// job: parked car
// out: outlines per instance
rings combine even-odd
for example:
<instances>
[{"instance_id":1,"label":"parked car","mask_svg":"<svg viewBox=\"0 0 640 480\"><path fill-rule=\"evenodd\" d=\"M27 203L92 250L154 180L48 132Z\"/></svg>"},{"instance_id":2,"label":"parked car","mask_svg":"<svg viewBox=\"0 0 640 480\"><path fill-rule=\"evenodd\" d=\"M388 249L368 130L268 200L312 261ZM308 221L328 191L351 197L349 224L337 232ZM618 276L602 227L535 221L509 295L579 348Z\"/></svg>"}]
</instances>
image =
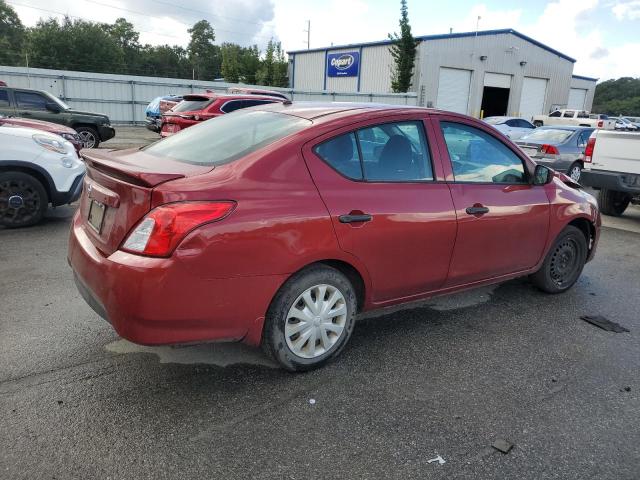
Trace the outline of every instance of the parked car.
<instances>
[{"instance_id":1,"label":"parked car","mask_svg":"<svg viewBox=\"0 0 640 480\"><path fill-rule=\"evenodd\" d=\"M183 98L182 96L169 95L157 97L149 103L145 110L146 124L147 129L159 133L161 128L161 120L162 114L168 111L180 102Z\"/></svg>"},{"instance_id":2,"label":"parked car","mask_svg":"<svg viewBox=\"0 0 640 480\"><path fill-rule=\"evenodd\" d=\"M67 126L74 129L82 140L85 148L95 148L102 142L115 137L115 131L111 125L108 116L101 114L79 111L71 108L55 96L45 91L5 87L0 87L0 114L9 117L18 117L44 121Z\"/></svg>"},{"instance_id":3,"label":"parked car","mask_svg":"<svg viewBox=\"0 0 640 480\"><path fill-rule=\"evenodd\" d=\"M0 115L0 126L10 126L32 128L52 133L63 137L73 145L78 153L83 146L83 143L79 135L72 128L57 124L36 120L32 120L20 118L7 118Z\"/></svg>"},{"instance_id":4,"label":"parked car","mask_svg":"<svg viewBox=\"0 0 640 480\"><path fill-rule=\"evenodd\" d=\"M536 128L533 124L526 120L518 117L498 116L484 118L484 121L492 126L511 139L514 140L518 139L525 135L530 133Z\"/></svg>"},{"instance_id":5,"label":"parked car","mask_svg":"<svg viewBox=\"0 0 640 480\"><path fill-rule=\"evenodd\" d=\"M594 131L588 141L585 156L585 165L583 183L599 191L598 196L600 208L604 214L614 216L621 216L630 204L640 205L640 135L628 132Z\"/></svg>"},{"instance_id":6,"label":"parked car","mask_svg":"<svg viewBox=\"0 0 640 480\"><path fill-rule=\"evenodd\" d=\"M82 150L89 171L81 203L72 223L68 256L81 295L122 337L141 344L174 344L220 340L240 340L263 349L289 370L306 370L321 365L342 351L353 331L355 313L529 275L536 286L547 293L559 293L571 288L596 250L601 222L595 199L564 175L531 161L516 145L482 121L464 115L421 108L371 104L289 103L265 105L207 121L140 150L111 151Z\"/></svg>"},{"instance_id":7,"label":"parked car","mask_svg":"<svg viewBox=\"0 0 640 480\"><path fill-rule=\"evenodd\" d=\"M261 89L246 87L231 87L227 89L227 93L232 94L245 94L250 95L269 96L278 98L284 100L290 100L284 93L272 90L265 89Z\"/></svg>"},{"instance_id":8,"label":"parked car","mask_svg":"<svg viewBox=\"0 0 640 480\"><path fill-rule=\"evenodd\" d=\"M553 126L538 128L516 142L526 154L538 164L545 165L555 170L565 172L575 182L579 182L584 164L585 149L589 138L594 129L585 127Z\"/></svg>"},{"instance_id":9,"label":"parked car","mask_svg":"<svg viewBox=\"0 0 640 480\"><path fill-rule=\"evenodd\" d=\"M533 124L537 127L545 125L556 125L579 126L606 129L613 130L615 126L615 122L603 114L593 114L583 110L564 109L554 111L548 115L535 115L533 118Z\"/></svg>"},{"instance_id":10,"label":"parked car","mask_svg":"<svg viewBox=\"0 0 640 480\"><path fill-rule=\"evenodd\" d=\"M56 206L71 203L79 198L82 187L82 179L85 173L85 166L71 143L58 135L30 128L0 125L0 225L12 228L30 226L40 222L49 204Z\"/></svg>"},{"instance_id":11,"label":"parked car","mask_svg":"<svg viewBox=\"0 0 640 480\"><path fill-rule=\"evenodd\" d=\"M626 116L622 118L624 118L628 121L632 123L634 125L640 130L640 117L634 117Z\"/></svg>"},{"instance_id":12,"label":"parked car","mask_svg":"<svg viewBox=\"0 0 640 480\"><path fill-rule=\"evenodd\" d=\"M282 101L283 100L269 96L261 96L246 94L219 94L212 92L185 95L182 101L168 112L162 115L161 137L166 137L174 134L184 129L209 119L240 109Z\"/></svg>"},{"instance_id":13,"label":"parked car","mask_svg":"<svg viewBox=\"0 0 640 480\"><path fill-rule=\"evenodd\" d=\"M638 131L639 128L631 121L623 117L609 117L615 121L615 130L630 131L634 131L632 132Z\"/></svg>"}]
</instances>

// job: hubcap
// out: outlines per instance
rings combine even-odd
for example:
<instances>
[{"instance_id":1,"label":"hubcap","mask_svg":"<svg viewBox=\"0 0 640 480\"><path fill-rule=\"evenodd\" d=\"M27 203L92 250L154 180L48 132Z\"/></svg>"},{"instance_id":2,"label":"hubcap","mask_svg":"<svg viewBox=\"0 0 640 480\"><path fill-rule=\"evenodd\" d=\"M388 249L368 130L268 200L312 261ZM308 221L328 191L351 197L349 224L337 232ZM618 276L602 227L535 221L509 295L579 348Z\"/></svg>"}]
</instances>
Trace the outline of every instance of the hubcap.
<instances>
[{"instance_id":1,"label":"hubcap","mask_svg":"<svg viewBox=\"0 0 640 480\"><path fill-rule=\"evenodd\" d=\"M288 347L296 355L302 358L315 358L329 351L342 336L347 318L347 305L343 295L334 285L320 284L305 290L294 302L287 315L285 326L285 336Z\"/></svg>"},{"instance_id":2,"label":"hubcap","mask_svg":"<svg viewBox=\"0 0 640 480\"><path fill-rule=\"evenodd\" d=\"M96 138L94 134L92 132L86 131L82 131L78 133L79 136L82 141L84 148L92 148L94 147L96 142Z\"/></svg>"},{"instance_id":3,"label":"hubcap","mask_svg":"<svg viewBox=\"0 0 640 480\"><path fill-rule=\"evenodd\" d=\"M42 199L36 190L25 181L7 180L0 184L0 220L6 223L14 225L19 225L28 222L34 218L40 209Z\"/></svg>"},{"instance_id":4,"label":"hubcap","mask_svg":"<svg viewBox=\"0 0 640 480\"><path fill-rule=\"evenodd\" d=\"M579 166L575 166L571 169L570 173L570 177L573 181L578 182L580 178L581 174L581 169Z\"/></svg>"},{"instance_id":5,"label":"hubcap","mask_svg":"<svg viewBox=\"0 0 640 480\"><path fill-rule=\"evenodd\" d=\"M579 249L577 243L572 239L568 239L556 247L551 260L550 269L550 274L552 279L558 286L562 286L570 281L578 268L579 268Z\"/></svg>"}]
</instances>

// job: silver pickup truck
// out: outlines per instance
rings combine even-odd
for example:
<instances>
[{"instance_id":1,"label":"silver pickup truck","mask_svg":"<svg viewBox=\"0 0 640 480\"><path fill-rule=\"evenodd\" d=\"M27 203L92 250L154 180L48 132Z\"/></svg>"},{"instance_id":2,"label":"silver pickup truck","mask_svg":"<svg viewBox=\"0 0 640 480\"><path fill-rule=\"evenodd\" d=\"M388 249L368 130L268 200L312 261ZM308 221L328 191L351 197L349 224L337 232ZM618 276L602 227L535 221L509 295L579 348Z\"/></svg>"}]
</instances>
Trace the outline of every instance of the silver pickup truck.
<instances>
[{"instance_id":1,"label":"silver pickup truck","mask_svg":"<svg viewBox=\"0 0 640 480\"><path fill-rule=\"evenodd\" d=\"M585 152L584 166L580 183L593 188L599 190L599 203L601 212L608 215L617 216L622 215L630 203L635 204L640 204L640 135L636 133L604 130L595 130L589 138Z\"/></svg>"}]
</instances>

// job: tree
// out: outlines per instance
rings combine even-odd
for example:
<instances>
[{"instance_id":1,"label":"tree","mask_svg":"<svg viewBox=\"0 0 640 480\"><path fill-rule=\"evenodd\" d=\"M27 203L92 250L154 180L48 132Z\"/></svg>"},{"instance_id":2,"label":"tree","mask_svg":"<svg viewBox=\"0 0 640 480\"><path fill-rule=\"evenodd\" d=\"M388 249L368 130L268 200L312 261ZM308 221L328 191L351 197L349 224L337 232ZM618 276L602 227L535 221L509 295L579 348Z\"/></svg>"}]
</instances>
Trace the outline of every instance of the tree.
<instances>
[{"instance_id":1,"label":"tree","mask_svg":"<svg viewBox=\"0 0 640 480\"><path fill-rule=\"evenodd\" d=\"M18 65L22 64L24 59L23 50L25 39L25 29L14 9L3 0L0 0L0 64L7 65Z\"/></svg>"},{"instance_id":2,"label":"tree","mask_svg":"<svg viewBox=\"0 0 640 480\"><path fill-rule=\"evenodd\" d=\"M260 52L256 44L247 48L241 48L239 55L240 71L241 81L246 83L253 84L257 84L257 73L261 65Z\"/></svg>"},{"instance_id":3,"label":"tree","mask_svg":"<svg viewBox=\"0 0 640 480\"><path fill-rule=\"evenodd\" d=\"M595 91L593 105L594 112L612 115L619 115L640 116L640 78L622 77L621 78L608 80L598 84Z\"/></svg>"},{"instance_id":4,"label":"tree","mask_svg":"<svg viewBox=\"0 0 640 480\"><path fill-rule=\"evenodd\" d=\"M221 69L222 75L225 81L231 83L238 83L240 80L241 72L241 68L239 60L240 54L240 46L232 43L223 43L221 47L222 57L222 64Z\"/></svg>"},{"instance_id":5,"label":"tree","mask_svg":"<svg viewBox=\"0 0 640 480\"><path fill-rule=\"evenodd\" d=\"M141 46L139 42L139 32L136 31L134 25L123 18L119 18L111 25L106 25L106 31L115 41L122 51L124 60L124 69L126 73L133 71L137 71L140 69L141 55Z\"/></svg>"},{"instance_id":6,"label":"tree","mask_svg":"<svg viewBox=\"0 0 640 480\"><path fill-rule=\"evenodd\" d=\"M264 58L261 63L261 66L257 74L258 84L272 86L277 86L284 87L288 86L287 73L288 65L283 52L280 42L275 42L272 37L268 43Z\"/></svg>"},{"instance_id":7,"label":"tree","mask_svg":"<svg viewBox=\"0 0 640 480\"><path fill-rule=\"evenodd\" d=\"M389 50L394 61L394 67L391 74L391 83L392 91L398 93L404 93L408 91L411 86L418 43L411 33L411 27L409 23L407 5L406 0L401 0L401 17L399 22L400 28L400 36L396 33L390 34L389 38L393 43Z\"/></svg>"},{"instance_id":8,"label":"tree","mask_svg":"<svg viewBox=\"0 0 640 480\"><path fill-rule=\"evenodd\" d=\"M187 48L189 59L192 64L196 78L200 80L213 80L220 76L221 61L220 56L221 56L220 47L214 44L215 38L215 33L213 28L209 22L205 20L201 20L196 23L188 31L192 36Z\"/></svg>"}]
</instances>

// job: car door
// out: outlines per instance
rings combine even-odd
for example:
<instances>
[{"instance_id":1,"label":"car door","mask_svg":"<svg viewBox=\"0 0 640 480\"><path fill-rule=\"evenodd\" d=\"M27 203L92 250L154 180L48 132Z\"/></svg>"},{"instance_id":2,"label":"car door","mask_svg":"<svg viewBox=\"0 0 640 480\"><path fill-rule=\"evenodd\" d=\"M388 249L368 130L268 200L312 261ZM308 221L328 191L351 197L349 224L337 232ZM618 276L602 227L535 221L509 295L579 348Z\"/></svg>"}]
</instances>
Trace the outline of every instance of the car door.
<instances>
[{"instance_id":1,"label":"car door","mask_svg":"<svg viewBox=\"0 0 640 480\"><path fill-rule=\"evenodd\" d=\"M14 95L17 113L17 116L25 118L47 121L55 123L61 123L60 114L48 110L46 106L50 101L47 97L38 92L19 90L14 90Z\"/></svg>"},{"instance_id":2,"label":"car door","mask_svg":"<svg viewBox=\"0 0 640 480\"><path fill-rule=\"evenodd\" d=\"M476 122L470 122L459 117L449 117L444 115L434 121L444 168L451 190L458 221L458 230L446 287L450 287L502 276L532 268L541 259L546 240L550 213L549 201L543 187L531 185L530 181L534 166L489 130Z\"/></svg>"},{"instance_id":3,"label":"car door","mask_svg":"<svg viewBox=\"0 0 640 480\"><path fill-rule=\"evenodd\" d=\"M11 101L10 91L5 88L0 88L0 115L8 117L11 116L15 116L15 109Z\"/></svg>"},{"instance_id":4,"label":"car door","mask_svg":"<svg viewBox=\"0 0 640 480\"><path fill-rule=\"evenodd\" d=\"M371 296L373 304L383 304L394 299L405 298L440 288L445 283L456 233L456 218L449 188L445 182L440 161L430 150L423 119L415 114L411 117L401 116L366 122L334 131L307 143L303 149L303 154L318 190L330 214L340 247L357 258L367 268L371 283Z\"/></svg>"}]
</instances>

